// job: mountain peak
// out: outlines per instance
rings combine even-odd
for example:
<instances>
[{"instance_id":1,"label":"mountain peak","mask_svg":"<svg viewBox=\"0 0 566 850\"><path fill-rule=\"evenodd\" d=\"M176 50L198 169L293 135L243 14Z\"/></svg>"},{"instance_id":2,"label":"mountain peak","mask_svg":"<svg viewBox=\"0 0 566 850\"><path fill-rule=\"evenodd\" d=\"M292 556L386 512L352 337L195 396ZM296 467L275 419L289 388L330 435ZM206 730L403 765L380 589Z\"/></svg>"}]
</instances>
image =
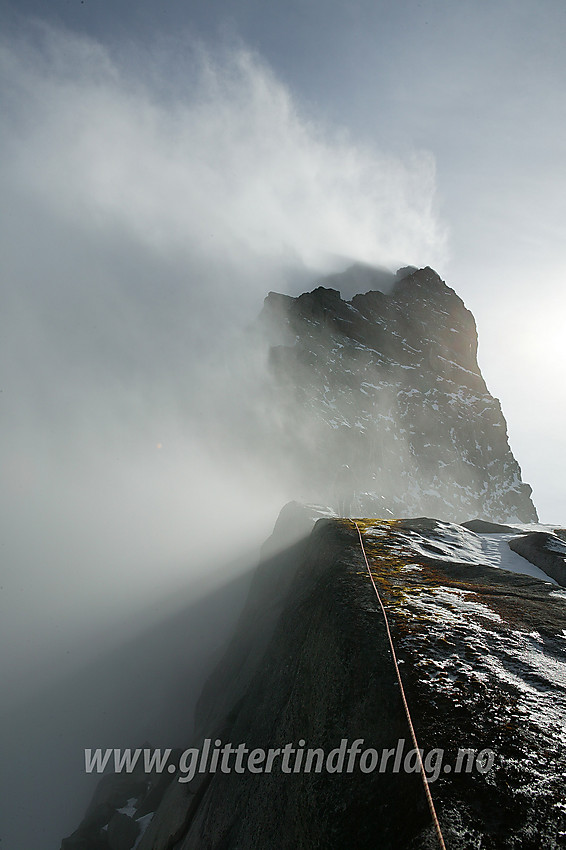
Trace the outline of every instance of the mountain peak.
<instances>
[{"instance_id":1,"label":"mountain peak","mask_svg":"<svg viewBox=\"0 0 566 850\"><path fill-rule=\"evenodd\" d=\"M349 490L348 500L360 514L373 515L385 508L400 516L425 514L456 521L477 517L500 521L535 521L537 514L530 498L531 488L522 482L520 469L509 447L506 424L499 402L489 393L477 362L477 332L473 316L459 297L432 268L403 269L387 293L375 288L345 300L336 287L343 280L356 278L360 268L370 276L369 267L353 266L340 275L329 275L313 291L293 298L270 295L260 319L271 345L266 389L276 425L267 442L284 448L286 474L295 475L296 491L310 500L344 505L343 491ZM341 482L340 468L349 467L352 483Z\"/></svg>"}]
</instances>

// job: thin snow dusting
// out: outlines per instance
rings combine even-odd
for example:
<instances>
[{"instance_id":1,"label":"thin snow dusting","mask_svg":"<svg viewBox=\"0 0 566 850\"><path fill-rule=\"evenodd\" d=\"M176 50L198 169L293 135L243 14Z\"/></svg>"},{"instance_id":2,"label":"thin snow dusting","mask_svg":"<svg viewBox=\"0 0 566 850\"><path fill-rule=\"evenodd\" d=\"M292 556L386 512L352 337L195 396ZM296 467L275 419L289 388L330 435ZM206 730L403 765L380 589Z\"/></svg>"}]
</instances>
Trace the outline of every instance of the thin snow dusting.
<instances>
[{"instance_id":1,"label":"thin snow dusting","mask_svg":"<svg viewBox=\"0 0 566 850\"><path fill-rule=\"evenodd\" d=\"M505 534L476 534L462 526L446 522L438 522L431 536L424 536L422 532L403 530L402 537L413 553L429 558L439 558L446 562L457 563L483 564L532 577L558 586L557 582L543 571L518 554L512 551L508 545L510 540L517 536L515 533ZM541 526L529 526L529 530L535 529L542 530ZM566 557L566 545L563 551Z\"/></svg>"},{"instance_id":2,"label":"thin snow dusting","mask_svg":"<svg viewBox=\"0 0 566 850\"><path fill-rule=\"evenodd\" d=\"M407 597L406 607L426 621L428 640L432 646L439 646L449 654L438 657L426 653L418 664L422 669L421 675L431 688L458 697L457 683L465 676L470 689L474 690L474 680L488 685L497 692L509 695L509 712L516 717L527 719L548 737L566 746L566 659L559 653L550 652L538 633L498 628L501 617L480 601L475 593L451 588L442 587Z\"/></svg>"},{"instance_id":3,"label":"thin snow dusting","mask_svg":"<svg viewBox=\"0 0 566 850\"><path fill-rule=\"evenodd\" d=\"M405 532L404 536L414 552L428 558L440 558L444 561L455 563L471 563L475 564L483 562L481 543L477 535L462 526L445 522L438 522L433 537L429 538L415 532Z\"/></svg>"},{"instance_id":4,"label":"thin snow dusting","mask_svg":"<svg viewBox=\"0 0 566 850\"><path fill-rule=\"evenodd\" d=\"M138 802L136 798L130 798L124 807L117 809L118 812L127 815L128 817L132 817L136 814Z\"/></svg>"},{"instance_id":5,"label":"thin snow dusting","mask_svg":"<svg viewBox=\"0 0 566 850\"><path fill-rule=\"evenodd\" d=\"M546 548L563 556L566 557L566 544L565 544L558 540L551 540L546 543Z\"/></svg>"},{"instance_id":6,"label":"thin snow dusting","mask_svg":"<svg viewBox=\"0 0 566 850\"><path fill-rule=\"evenodd\" d=\"M369 553L375 565L375 577L384 585L385 603L392 615L394 639L405 666L403 674L415 690L429 726L440 740L470 742L477 748L489 746L496 755L496 782L538 810L543 803L552 806L563 799L564 754L566 745L566 666L564 616L554 597L566 600L566 591L552 589L549 577L508 548L508 541L522 532L522 527L509 534L478 534L455 524L423 518L363 525ZM453 738L442 719L446 711L453 722ZM518 581L510 572L526 574L534 581ZM493 575L488 567L507 571L507 577ZM412 572L422 557L422 573Z\"/></svg>"}]
</instances>

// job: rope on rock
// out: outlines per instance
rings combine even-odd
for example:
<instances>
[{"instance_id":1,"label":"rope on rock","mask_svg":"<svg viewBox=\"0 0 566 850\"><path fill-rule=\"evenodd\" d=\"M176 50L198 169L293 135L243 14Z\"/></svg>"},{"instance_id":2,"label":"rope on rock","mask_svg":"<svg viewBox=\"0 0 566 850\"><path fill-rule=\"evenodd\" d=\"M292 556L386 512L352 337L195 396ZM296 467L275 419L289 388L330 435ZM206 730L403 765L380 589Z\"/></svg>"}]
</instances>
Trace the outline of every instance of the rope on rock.
<instances>
[{"instance_id":1,"label":"rope on rock","mask_svg":"<svg viewBox=\"0 0 566 850\"><path fill-rule=\"evenodd\" d=\"M371 571L364 545L361 530L356 522L352 521L358 533L360 544L369 576L375 592L383 615L398 682L414 748L416 751L425 793L440 847L444 850L447 850L432 797L428 780L426 776L422 759L421 751L418 745L417 739L401 677L399 666L390 629L386 611Z\"/></svg>"}]
</instances>

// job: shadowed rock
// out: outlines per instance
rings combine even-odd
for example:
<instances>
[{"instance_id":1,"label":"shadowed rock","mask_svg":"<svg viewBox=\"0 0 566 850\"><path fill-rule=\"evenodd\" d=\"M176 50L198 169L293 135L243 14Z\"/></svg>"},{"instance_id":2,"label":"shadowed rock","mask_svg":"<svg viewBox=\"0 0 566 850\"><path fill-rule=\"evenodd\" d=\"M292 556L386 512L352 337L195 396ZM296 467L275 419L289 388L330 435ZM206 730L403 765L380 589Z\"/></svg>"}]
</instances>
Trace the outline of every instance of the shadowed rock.
<instances>
[{"instance_id":1,"label":"shadowed rock","mask_svg":"<svg viewBox=\"0 0 566 850\"><path fill-rule=\"evenodd\" d=\"M521 480L521 471L509 447L506 423L498 400L489 393L477 362L477 334L474 318L457 294L431 269L407 269L380 290L384 280L381 271L355 266L340 275L321 279L319 287L296 298L269 293L257 327L269 356L269 373L258 384L262 415L248 417L245 438L249 443L249 420L255 421L254 451L293 484L293 492L305 493L307 498L333 505L341 514L346 503L356 515L391 516L424 514L458 522L474 516L498 522L533 522L538 517L530 497L531 488ZM336 285L347 292L360 283L369 291L360 291L349 301L342 299ZM344 493L343 468L351 470L350 493Z\"/></svg>"},{"instance_id":2,"label":"shadowed rock","mask_svg":"<svg viewBox=\"0 0 566 850\"><path fill-rule=\"evenodd\" d=\"M478 519L475 519L470 521L462 523L462 526L478 534L506 534L515 532L517 529L511 526Z\"/></svg>"},{"instance_id":3,"label":"shadowed rock","mask_svg":"<svg viewBox=\"0 0 566 850\"><path fill-rule=\"evenodd\" d=\"M556 535L544 532L532 532L513 539L509 543L510 548L544 571L548 575L555 579L561 586L566 587L566 543Z\"/></svg>"}]
</instances>

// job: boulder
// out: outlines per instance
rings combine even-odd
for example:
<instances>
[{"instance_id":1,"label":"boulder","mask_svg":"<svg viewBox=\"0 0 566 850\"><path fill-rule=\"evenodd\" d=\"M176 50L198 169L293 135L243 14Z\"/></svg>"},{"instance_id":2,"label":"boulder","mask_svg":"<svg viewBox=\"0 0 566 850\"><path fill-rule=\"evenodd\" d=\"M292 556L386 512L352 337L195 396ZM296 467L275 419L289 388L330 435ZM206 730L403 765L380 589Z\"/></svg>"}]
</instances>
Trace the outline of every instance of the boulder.
<instances>
[{"instance_id":1,"label":"boulder","mask_svg":"<svg viewBox=\"0 0 566 850\"><path fill-rule=\"evenodd\" d=\"M538 567L562 586L566 588L566 542L556 535L545 532L532 532L515 538L509 541L509 547L516 552Z\"/></svg>"}]
</instances>

